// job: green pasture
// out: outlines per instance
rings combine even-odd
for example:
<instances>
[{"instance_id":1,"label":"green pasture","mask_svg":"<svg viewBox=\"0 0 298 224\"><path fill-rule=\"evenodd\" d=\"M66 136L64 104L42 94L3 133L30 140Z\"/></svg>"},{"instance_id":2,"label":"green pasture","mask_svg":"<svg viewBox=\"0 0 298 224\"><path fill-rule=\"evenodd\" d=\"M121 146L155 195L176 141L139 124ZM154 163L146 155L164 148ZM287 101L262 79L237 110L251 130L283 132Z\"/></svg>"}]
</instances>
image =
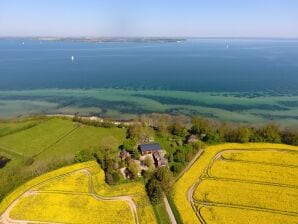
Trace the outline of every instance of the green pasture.
<instances>
[{"instance_id":1,"label":"green pasture","mask_svg":"<svg viewBox=\"0 0 298 224\"><path fill-rule=\"evenodd\" d=\"M81 125L70 120L55 118L48 118L40 119L39 118L26 120L10 120L0 122L0 143L0 155L10 159L10 160L4 167L0 169L0 201L8 193L26 181L47 171L65 165L70 164L74 162L74 156L78 151L90 148L99 147L104 140L108 138L113 147L117 148L125 140L126 129L114 128L102 128L85 125Z\"/></svg>"}]
</instances>

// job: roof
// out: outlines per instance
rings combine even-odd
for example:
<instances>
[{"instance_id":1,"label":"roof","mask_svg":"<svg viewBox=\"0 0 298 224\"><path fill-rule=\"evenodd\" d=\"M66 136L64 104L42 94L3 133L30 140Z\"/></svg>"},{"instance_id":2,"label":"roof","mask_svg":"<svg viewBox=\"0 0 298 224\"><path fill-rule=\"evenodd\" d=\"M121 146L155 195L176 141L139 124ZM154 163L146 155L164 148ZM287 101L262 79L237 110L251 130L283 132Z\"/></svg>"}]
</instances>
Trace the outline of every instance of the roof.
<instances>
[{"instance_id":1,"label":"roof","mask_svg":"<svg viewBox=\"0 0 298 224\"><path fill-rule=\"evenodd\" d=\"M141 151L154 151L161 150L160 144L156 143L152 143L154 144L142 144L139 146Z\"/></svg>"}]
</instances>

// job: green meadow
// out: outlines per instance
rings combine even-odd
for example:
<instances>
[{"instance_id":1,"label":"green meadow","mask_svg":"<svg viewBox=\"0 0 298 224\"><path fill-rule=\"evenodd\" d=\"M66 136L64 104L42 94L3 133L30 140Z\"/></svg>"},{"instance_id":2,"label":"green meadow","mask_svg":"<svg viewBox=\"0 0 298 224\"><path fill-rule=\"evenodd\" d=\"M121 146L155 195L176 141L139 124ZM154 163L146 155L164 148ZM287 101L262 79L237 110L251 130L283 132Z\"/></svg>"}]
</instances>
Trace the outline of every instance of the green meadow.
<instances>
[{"instance_id":1,"label":"green meadow","mask_svg":"<svg viewBox=\"0 0 298 224\"><path fill-rule=\"evenodd\" d=\"M80 125L70 120L55 118L36 118L31 120L7 121L0 121L0 155L11 160L2 168L0 168L0 200L9 192L26 181L45 172L74 162L74 156L78 151L87 149L91 147L99 147L102 141L107 138L113 138L112 144L115 148L122 144L123 140L125 139L126 129L118 128L103 128L90 126Z\"/></svg>"},{"instance_id":2,"label":"green meadow","mask_svg":"<svg viewBox=\"0 0 298 224\"><path fill-rule=\"evenodd\" d=\"M200 115L206 117L214 118L225 121L248 123L261 123L270 121L274 121L284 126L291 125L298 126L298 96L294 94L281 94L277 92L258 92L252 93L240 92L194 92L163 90L145 90L123 89L42 89L38 90L10 91L0 91L0 117L14 117L23 115L42 114L52 114L57 113L70 114L79 113L82 115L95 115L109 117L116 119L127 119L132 118L139 114L158 112L159 113L164 113L194 115Z\"/></svg>"}]
</instances>

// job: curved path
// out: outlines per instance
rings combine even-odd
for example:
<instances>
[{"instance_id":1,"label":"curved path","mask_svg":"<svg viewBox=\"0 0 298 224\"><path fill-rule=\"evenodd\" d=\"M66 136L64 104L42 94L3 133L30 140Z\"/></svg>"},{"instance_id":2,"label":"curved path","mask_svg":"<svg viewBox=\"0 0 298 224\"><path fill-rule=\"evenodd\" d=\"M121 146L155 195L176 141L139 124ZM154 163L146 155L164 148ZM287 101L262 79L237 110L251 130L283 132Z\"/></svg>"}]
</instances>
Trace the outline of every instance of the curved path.
<instances>
[{"instance_id":1,"label":"curved path","mask_svg":"<svg viewBox=\"0 0 298 224\"><path fill-rule=\"evenodd\" d=\"M131 195L123 196L117 196L113 197L101 196L96 193L94 187L92 179L92 176L90 172L87 168L77 170L73 171L66 174L60 175L42 182L34 186L33 186L13 201L0 217L0 224L26 224L30 223L35 224L35 223L46 224L65 224L65 223L34 221L36 220L15 220L9 217L10 213L20 200L22 198L32 194L38 194L47 193L80 195L82 194L89 195L96 199L96 200L109 201L123 201L127 202L130 208L133 215L135 224L139 224L136 205ZM44 184L61 178L66 176L77 172L81 172L85 173L88 177L88 185L89 193L79 193L63 191L41 191L35 190L33 189Z\"/></svg>"},{"instance_id":2,"label":"curved path","mask_svg":"<svg viewBox=\"0 0 298 224\"><path fill-rule=\"evenodd\" d=\"M257 181L243 180L224 178L220 178L212 177L211 169L216 160L227 160L223 157L223 153L229 152L242 151L246 149L226 149L227 150L222 150L215 155L210 161L207 166L204 170L200 178L188 189L187 194L187 198L200 222L200 223L205 224L207 223L203 217L200 210L204 207L207 206L231 207L233 208L246 209L266 212L287 215L294 216L298 216L298 213L294 212L290 212L272 209L267 208L255 207L221 203L219 202L209 202L199 201L194 198L194 193L196 189L201 182L206 179L212 179L216 180L219 179L240 182L254 183L259 184L276 186L294 188L298 189L298 186L265 182ZM297 151L289 150L269 149L263 148L265 149L247 149L249 151L270 151L289 152L293 152L297 153ZM265 162L264 165L283 166L282 164L270 163ZM296 165L292 166L287 164L285 167L296 167ZM254 163L254 161L248 161L248 163ZM257 162L255 163L262 164L261 162ZM240 161L244 163L247 161Z\"/></svg>"}]
</instances>

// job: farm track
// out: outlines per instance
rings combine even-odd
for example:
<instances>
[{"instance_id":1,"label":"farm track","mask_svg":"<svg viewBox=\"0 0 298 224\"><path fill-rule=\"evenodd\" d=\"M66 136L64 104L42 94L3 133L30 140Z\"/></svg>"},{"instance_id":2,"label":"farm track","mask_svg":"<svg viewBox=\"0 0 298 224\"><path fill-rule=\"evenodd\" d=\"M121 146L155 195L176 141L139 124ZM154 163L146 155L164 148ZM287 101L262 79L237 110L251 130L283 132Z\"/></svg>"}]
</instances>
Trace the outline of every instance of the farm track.
<instances>
[{"instance_id":1,"label":"farm track","mask_svg":"<svg viewBox=\"0 0 298 224\"><path fill-rule=\"evenodd\" d=\"M224 181L230 182L243 183L256 184L268 186L274 186L286 188L293 188L298 190L298 186L294 185L283 184L268 182L260 181L256 181L240 179L224 178L211 177L207 176L209 177L203 177L201 178L202 182L204 180Z\"/></svg>"},{"instance_id":2,"label":"farm track","mask_svg":"<svg viewBox=\"0 0 298 224\"><path fill-rule=\"evenodd\" d=\"M80 127L76 127L72 129L58 138L56 141L47 146L43 149L37 153L33 155L33 157L37 157L38 156L52 147L56 144L63 140L65 138L72 134L75 131ZM4 147L0 145L0 150L1 150L7 153L12 154L18 157L24 158L24 155L21 153L17 152L17 150L10 148Z\"/></svg>"},{"instance_id":3,"label":"farm track","mask_svg":"<svg viewBox=\"0 0 298 224\"><path fill-rule=\"evenodd\" d=\"M19 158L24 158L24 155L20 153L16 152L16 150L9 148L1 146L0 145L0 150L1 150L7 153L15 156Z\"/></svg>"},{"instance_id":4,"label":"farm track","mask_svg":"<svg viewBox=\"0 0 298 224\"><path fill-rule=\"evenodd\" d=\"M64 134L60 137L54 142L43 149L39 152L37 154L33 155L33 157L37 157L38 156L52 147L56 144L63 140L65 138L70 135L80 127L78 126L65 133L66 134Z\"/></svg>"},{"instance_id":5,"label":"farm track","mask_svg":"<svg viewBox=\"0 0 298 224\"><path fill-rule=\"evenodd\" d=\"M202 205L202 207L207 206L214 206L221 207L234 208L246 210L264 211L265 212L279 214L293 216L298 216L298 213L296 212L290 212L282 210L265 208L261 207L251 206L246 206L235 204L226 203L214 202L209 202L197 200L193 199L195 203Z\"/></svg>"},{"instance_id":6,"label":"farm track","mask_svg":"<svg viewBox=\"0 0 298 224\"><path fill-rule=\"evenodd\" d=\"M88 169L95 166L92 166L81 169L74 170L66 173L49 179L41 182L31 187L13 201L0 217L0 224L21 224L36 223L47 224L52 223L57 224L61 224L63 223L51 222L43 222L31 220L15 220L10 218L9 215L11 211L21 198L33 194L57 194L80 195L84 195L91 196L97 200L110 201L123 201L127 202L130 208L133 215L135 224L139 224L137 212L137 208L135 203L130 195L124 196L107 197L98 195L95 191L92 179L92 175ZM62 191L42 191L34 190L34 188L38 188L46 183L54 181L70 175L77 172L81 172L85 173L88 177L88 185L89 193L78 192L78 193L74 192ZM62 224L67 224L66 222Z\"/></svg>"},{"instance_id":7,"label":"farm track","mask_svg":"<svg viewBox=\"0 0 298 224\"><path fill-rule=\"evenodd\" d=\"M235 162L249 164L263 165L274 166L289 168L298 168L298 165L291 165L275 163L262 162L252 161L240 160L234 159L230 159L224 158L222 155L221 158L218 159L223 161L230 162Z\"/></svg>"},{"instance_id":8,"label":"farm track","mask_svg":"<svg viewBox=\"0 0 298 224\"><path fill-rule=\"evenodd\" d=\"M298 189L298 186L268 182L245 180L238 179L222 178L212 177L211 171L210 171L215 161L220 160L223 158L222 154L226 152L240 151L244 152L244 149L234 149L230 150L222 150L219 152L212 158L199 179L191 186L187 192L187 197L193 209L201 224L208 224L201 213L201 208L208 206L212 206L232 208L236 208L244 210L250 210L266 212L275 214L279 214L293 216L298 216L298 212L288 212L286 211L267 208L251 206L245 206L234 204L229 204L217 202L208 202L196 200L194 197L194 193L200 183L204 180L221 180L234 182L245 183L257 184L270 186L274 186ZM269 151L288 152L298 154L298 152L293 150L283 149L269 149L249 149L246 151ZM274 164L271 166L277 166L289 168L296 168L296 165L287 165L272 163L260 162L256 162L255 164L263 165L267 165ZM246 161L244 160L240 162L247 163L255 163L252 161ZM199 206L199 208L196 207Z\"/></svg>"}]
</instances>

